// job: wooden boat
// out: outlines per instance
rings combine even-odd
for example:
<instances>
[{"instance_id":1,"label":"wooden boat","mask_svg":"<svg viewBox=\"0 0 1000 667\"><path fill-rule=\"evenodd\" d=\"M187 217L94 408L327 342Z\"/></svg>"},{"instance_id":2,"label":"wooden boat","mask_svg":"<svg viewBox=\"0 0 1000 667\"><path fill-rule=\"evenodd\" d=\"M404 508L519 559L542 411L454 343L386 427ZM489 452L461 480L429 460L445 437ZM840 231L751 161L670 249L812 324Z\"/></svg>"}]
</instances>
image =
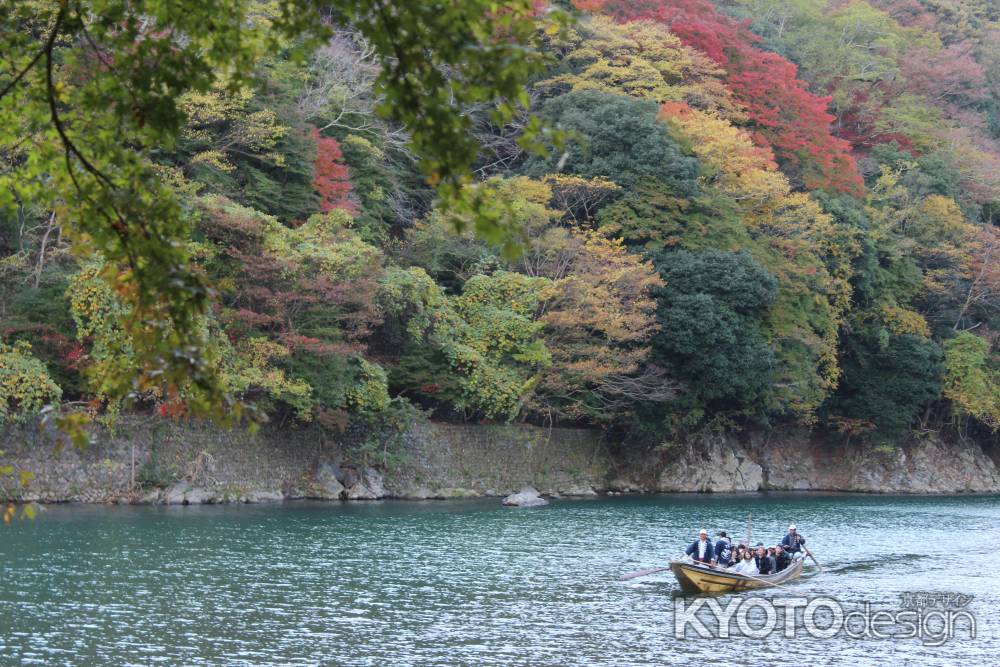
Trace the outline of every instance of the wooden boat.
<instances>
[{"instance_id":1,"label":"wooden boat","mask_svg":"<svg viewBox=\"0 0 1000 667\"><path fill-rule=\"evenodd\" d=\"M698 562L674 560L669 565L682 589L691 593L722 593L755 589L779 585L799 577L803 570L804 559L796 559L784 570L775 574L750 576L719 568L711 568Z\"/></svg>"}]
</instances>

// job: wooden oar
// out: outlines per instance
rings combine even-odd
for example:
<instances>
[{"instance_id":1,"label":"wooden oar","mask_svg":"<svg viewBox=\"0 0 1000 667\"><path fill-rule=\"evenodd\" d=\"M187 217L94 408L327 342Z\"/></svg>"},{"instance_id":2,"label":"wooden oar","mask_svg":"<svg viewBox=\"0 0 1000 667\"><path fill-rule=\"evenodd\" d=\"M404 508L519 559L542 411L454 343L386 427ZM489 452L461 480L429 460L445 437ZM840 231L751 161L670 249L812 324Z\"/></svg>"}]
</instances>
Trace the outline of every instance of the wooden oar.
<instances>
[{"instance_id":1,"label":"wooden oar","mask_svg":"<svg viewBox=\"0 0 1000 667\"><path fill-rule=\"evenodd\" d=\"M803 543L802 547L805 552L813 561L816 565L819 571L822 572L822 567L809 550Z\"/></svg>"},{"instance_id":2,"label":"wooden oar","mask_svg":"<svg viewBox=\"0 0 1000 667\"><path fill-rule=\"evenodd\" d=\"M651 568L628 573L623 575L618 579L621 581L625 581L648 575L669 570L669 567L660 567L656 568Z\"/></svg>"}]
</instances>

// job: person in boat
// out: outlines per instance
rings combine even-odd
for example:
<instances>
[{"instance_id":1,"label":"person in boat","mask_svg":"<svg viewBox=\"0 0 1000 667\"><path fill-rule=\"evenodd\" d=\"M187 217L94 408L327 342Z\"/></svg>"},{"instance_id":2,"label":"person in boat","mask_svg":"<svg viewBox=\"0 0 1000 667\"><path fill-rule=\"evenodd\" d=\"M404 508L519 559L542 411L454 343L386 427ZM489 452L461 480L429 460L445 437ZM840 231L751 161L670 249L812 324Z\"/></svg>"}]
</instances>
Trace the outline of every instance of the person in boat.
<instances>
[{"instance_id":1,"label":"person in boat","mask_svg":"<svg viewBox=\"0 0 1000 667\"><path fill-rule=\"evenodd\" d=\"M767 551L763 543L758 543L754 558L759 574L764 575L772 574L776 572L776 565L774 559L768 555Z\"/></svg>"},{"instance_id":2,"label":"person in boat","mask_svg":"<svg viewBox=\"0 0 1000 667\"><path fill-rule=\"evenodd\" d=\"M714 556L713 563L723 567L729 567L732 563L732 547L730 538L728 538L726 531L721 531L717 534L719 538L715 544L714 549Z\"/></svg>"},{"instance_id":3,"label":"person in boat","mask_svg":"<svg viewBox=\"0 0 1000 667\"><path fill-rule=\"evenodd\" d=\"M733 572L755 576L759 574L757 566L752 553L749 549L743 550L743 558L737 564L730 568Z\"/></svg>"},{"instance_id":4,"label":"person in boat","mask_svg":"<svg viewBox=\"0 0 1000 667\"><path fill-rule=\"evenodd\" d=\"M805 538L798 534L795 524L791 524L786 534L782 539L780 543L784 550L788 554L790 558L794 558L796 554L800 553L805 543Z\"/></svg>"},{"instance_id":5,"label":"person in boat","mask_svg":"<svg viewBox=\"0 0 1000 667\"><path fill-rule=\"evenodd\" d=\"M699 534L699 538L689 545L685 552L686 555L690 556L693 560L704 563L710 563L714 558L714 547L709 538L708 531L702 528Z\"/></svg>"},{"instance_id":6,"label":"person in boat","mask_svg":"<svg viewBox=\"0 0 1000 667\"><path fill-rule=\"evenodd\" d=\"M775 547L775 555L776 571L781 572L789 566L790 562L789 556L780 544Z\"/></svg>"}]
</instances>

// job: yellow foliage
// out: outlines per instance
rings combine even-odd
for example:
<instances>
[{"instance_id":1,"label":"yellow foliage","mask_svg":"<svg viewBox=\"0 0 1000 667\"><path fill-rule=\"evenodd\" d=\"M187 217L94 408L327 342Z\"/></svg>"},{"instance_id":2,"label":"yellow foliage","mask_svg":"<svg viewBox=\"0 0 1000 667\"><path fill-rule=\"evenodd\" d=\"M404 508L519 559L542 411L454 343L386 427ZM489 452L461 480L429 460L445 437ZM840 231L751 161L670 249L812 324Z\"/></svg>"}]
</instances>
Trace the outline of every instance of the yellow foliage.
<instances>
[{"instance_id":1,"label":"yellow foliage","mask_svg":"<svg viewBox=\"0 0 1000 667\"><path fill-rule=\"evenodd\" d=\"M665 26L656 22L642 21L619 24L606 17L592 15L569 29L555 45L568 72L559 74L536 84L539 89L572 90L596 90L658 101L684 101L698 108L717 111L734 120L742 120L746 116L723 81L724 73L718 65L698 50L686 46Z\"/></svg>"},{"instance_id":2,"label":"yellow foliage","mask_svg":"<svg viewBox=\"0 0 1000 667\"><path fill-rule=\"evenodd\" d=\"M276 150L279 142L291 129L282 125L273 109L252 110L254 93L252 89L245 87L235 91L229 90L225 81L219 81L207 92L188 92L179 99L178 106L187 114L187 122L182 133L183 138L198 148L190 163L205 165L227 173L234 170L230 154L251 155L279 166L284 163L284 156Z\"/></svg>"},{"instance_id":3,"label":"yellow foliage","mask_svg":"<svg viewBox=\"0 0 1000 667\"><path fill-rule=\"evenodd\" d=\"M769 148L757 146L746 132L736 127L727 119L715 114L687 108L679 113L664 113L663 120L688 140L691 149L706 169L700 178L703 185L716 187L740 203L745 210L752 211L779 198L787 196L791 189L787 179L778 169L773 154Z\"/></svg>"},{"instance_id":4,"label":"yellow foliage","mask_svg":"<svg viewBox=\"0 0 1000 667\"><path fill-rule=\"evenodd\" d=\"M250 392L263 392L294 407L298 418L303 421L310 421L313 403L311 386L303 380L288 377L282 369L274 366L272 362L277 359L287 358L290 354L287 348L262 337L254 337L242 341L236 349L230 348L224 350L224 365L223 376L227 390L245 398Z\"/></svg>"},{"instance_id":5,"label":"yellow foliage","mask_svg":"<svg viewBox=\"0 0 1000 667\"><path fill-rule=\"evenodd\" d=\"M927 338L931 337L931 330L925 318L915 311L892 304L883 304L880 309L880 314L882 321L892 333L899 335L909 334Z\"/></svg>"},{"instance_id":6,"label":"yellow foliage","mask_svg":"<svg viewBox=\"0 0 1000 667\"><path fill-rule=\"evenodd\" d=\"M11 347L0 342L0 426L9 421L20 421L39 412L44 406L58 402L62 393L60 387L52 380L45 365L31 353L31 345L26 341L18 341Z\"/></svg>"}]
</instances>

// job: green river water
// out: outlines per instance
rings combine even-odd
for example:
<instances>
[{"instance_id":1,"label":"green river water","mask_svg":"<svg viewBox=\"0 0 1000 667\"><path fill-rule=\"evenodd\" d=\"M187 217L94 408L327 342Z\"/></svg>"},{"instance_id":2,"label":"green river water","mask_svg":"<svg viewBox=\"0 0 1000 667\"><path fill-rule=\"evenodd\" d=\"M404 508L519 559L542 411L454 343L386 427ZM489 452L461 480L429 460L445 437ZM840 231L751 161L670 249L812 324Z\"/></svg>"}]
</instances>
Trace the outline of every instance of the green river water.
<instances>
[{"instance_id":1,"label":"green river water","mask_svg":"<svg viewBox=\"0 0 1000 667\"><path fill-rule=\"evenodd\" d=\"M503 509L497 500L167 507L51 506L35 520L18 522L0 532L0 665L149 665L502 665L833 664L1000 665L1000 499L996 497L906 497L792 494L655 496L556 501L538 509ZM786 638L783 625L766 637L701 638L691 628L679 639L674 630L678 604L690 605L699 599L681 596L670 572L619 583L621 573L662 563L692 540L700 527L745 535L747 512L753 512L753 539L773 544L794 520L825 570L781 589L711 598L722 605L752 597L775 601L794 596L835 597L848 613L865 605L898 613L916 592L955 593L963 597L917 602L924 612L934 605L965 609L976 618L975 639L962 622L948 640L851 638L842 632L830 638L811 637L798 617ZM766 628L766 611L757 606L745 617ZM935 622L927 633L941 637Z\"/></svg>"}]
</instances>

